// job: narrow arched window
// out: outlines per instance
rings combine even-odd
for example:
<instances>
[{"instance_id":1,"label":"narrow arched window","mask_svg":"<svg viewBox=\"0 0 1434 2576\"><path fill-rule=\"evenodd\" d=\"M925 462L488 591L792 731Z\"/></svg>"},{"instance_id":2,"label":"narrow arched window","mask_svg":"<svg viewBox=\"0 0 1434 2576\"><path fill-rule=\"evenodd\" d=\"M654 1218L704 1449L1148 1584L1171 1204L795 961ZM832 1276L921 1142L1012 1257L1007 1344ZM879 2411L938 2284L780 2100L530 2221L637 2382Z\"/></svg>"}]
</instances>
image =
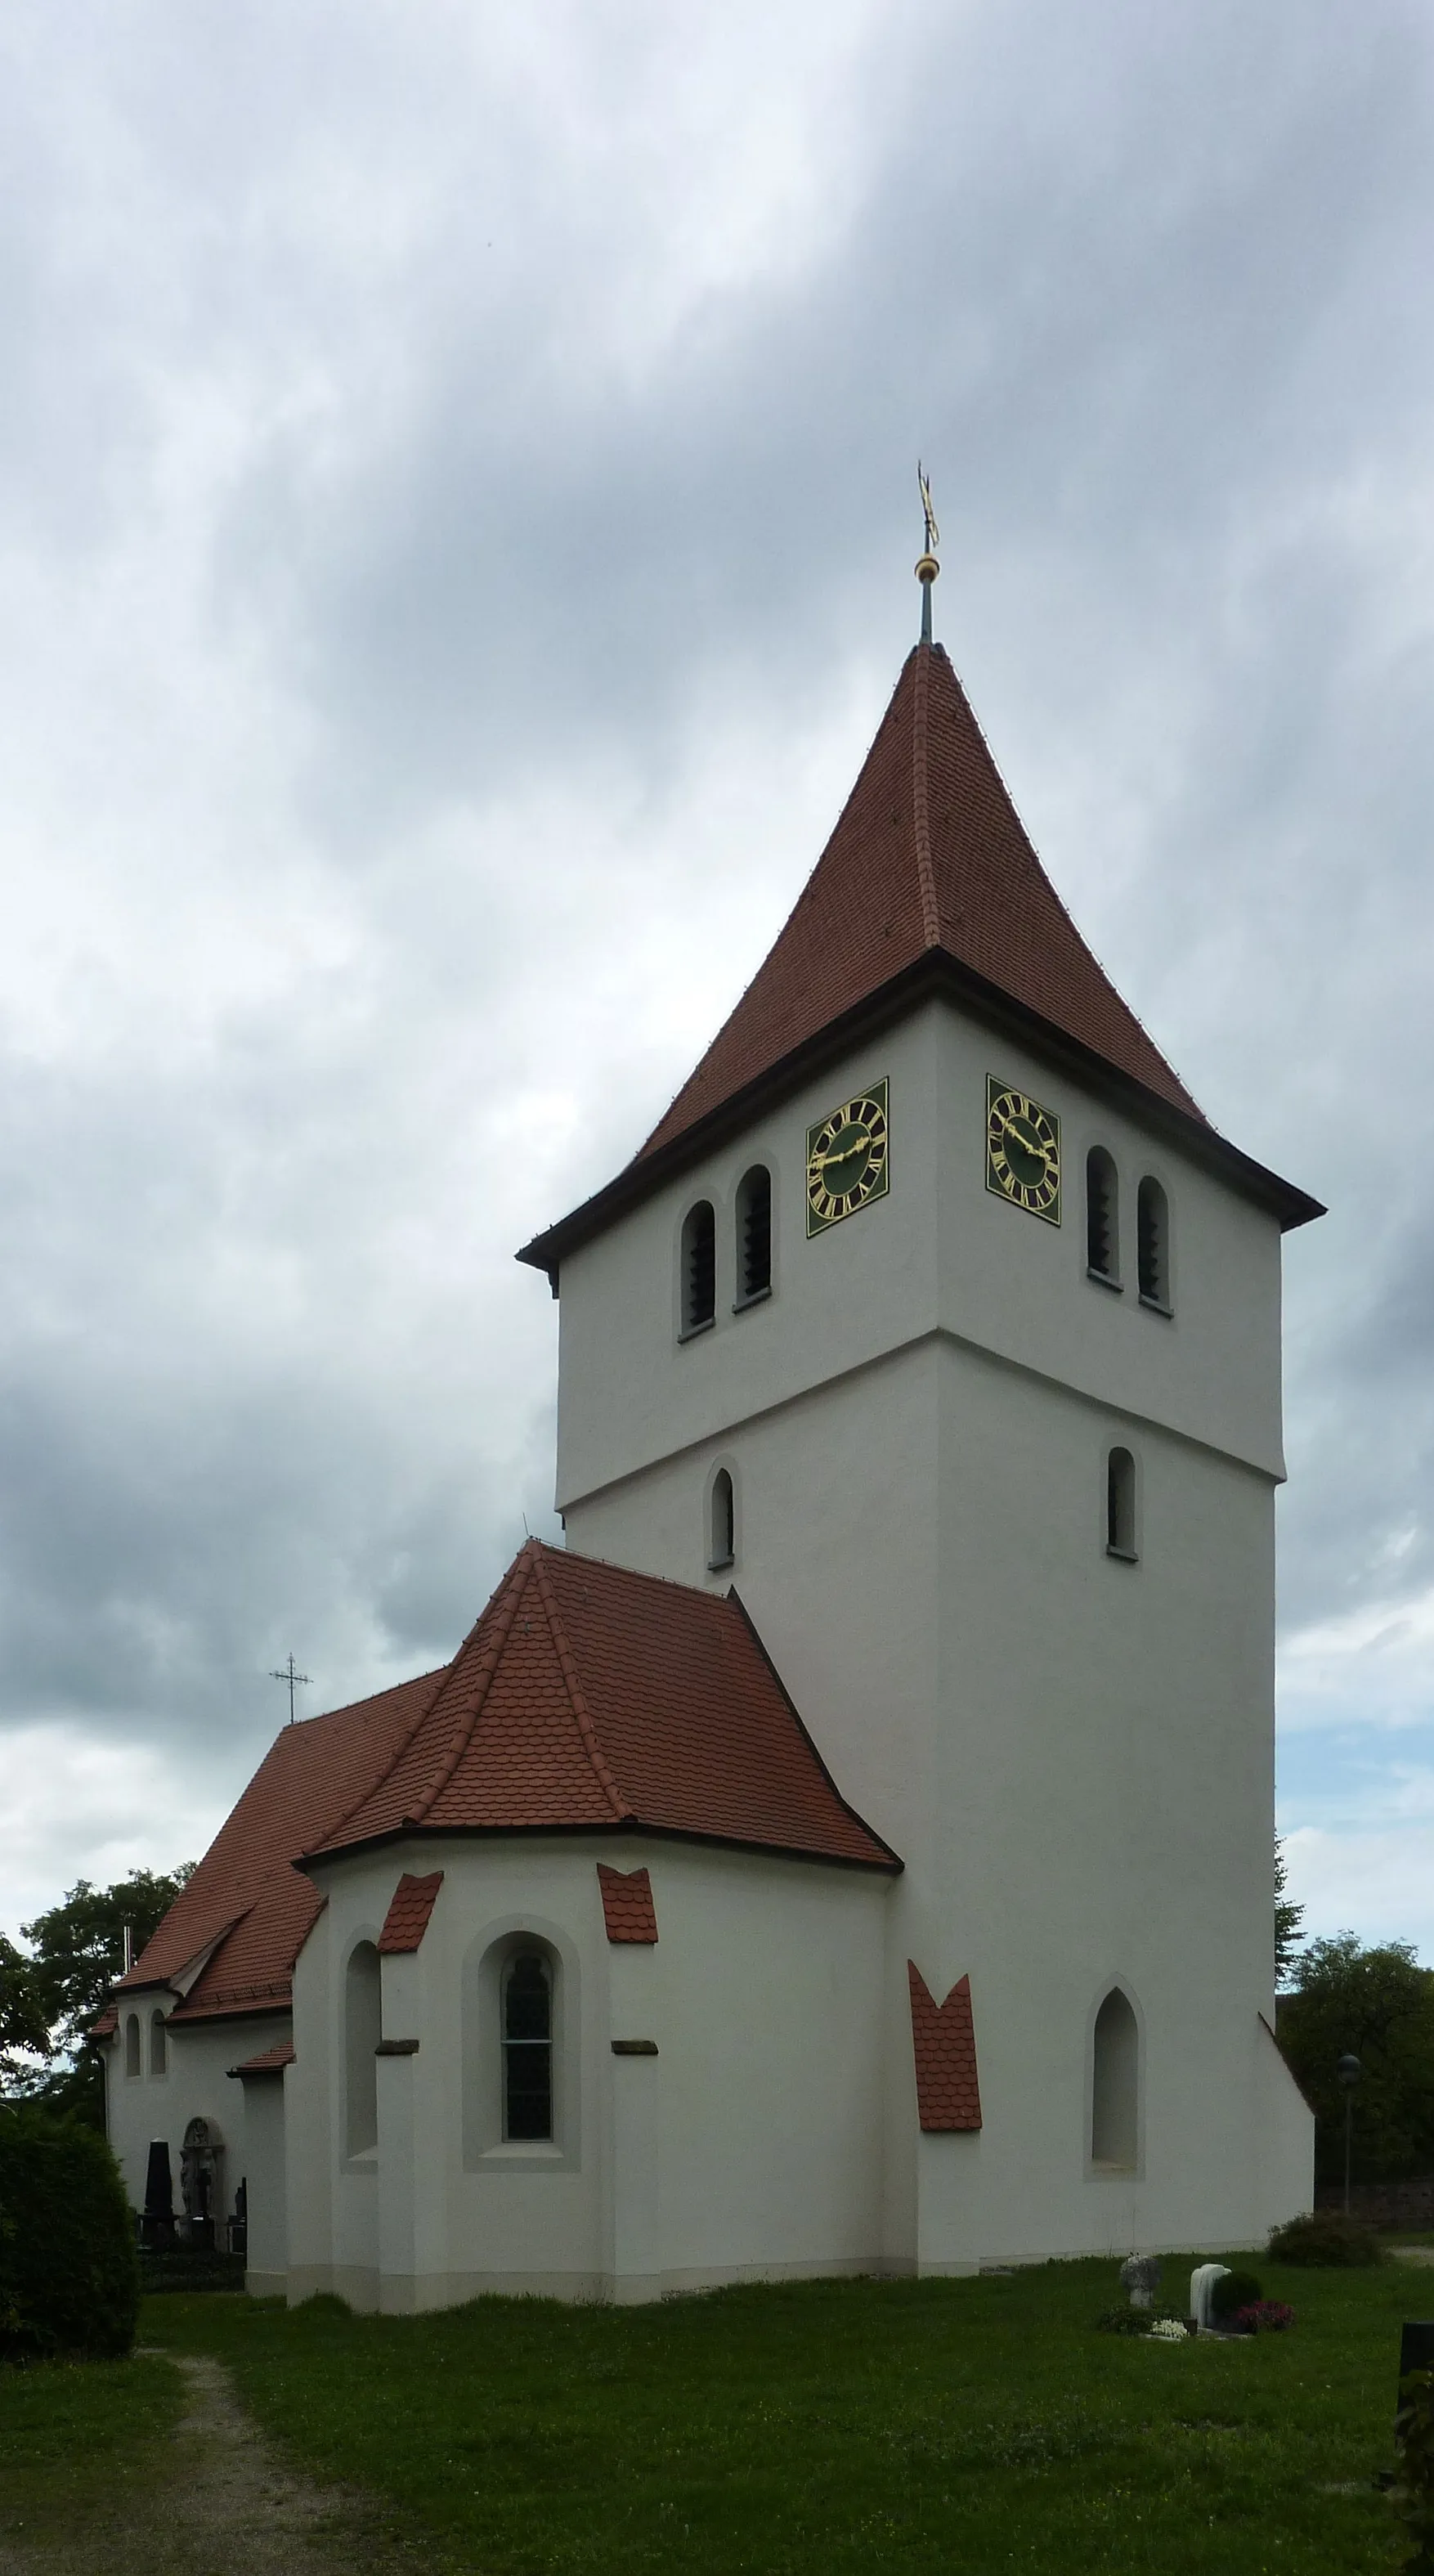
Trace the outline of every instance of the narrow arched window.
<instances>
[{"instance_id":1,"label":"narrow arched window","mask_svg":"<svg viewBox=\"0 0 1434 2576\"><path fill-rule=\"evenodd\" d=\"M1086 1158L1086 1232L1088 1276L1111 1286L1119 1286L1118 1178L1114 1159L1103 1147L1093 1147Z\"/></svg>"},{"instance_id":2,"label":"narrow arched window","mask_svg":"<svg viewBox=\"0 0 1434 2576\"><path fill-rule=\"evenodd\" d=\"M551 2140L553 2131L552 2038L552 1979L549 1961L536 1950L520 1950L507 1962L502 1979L502 2021L504 2136L510 2140Z\"/></svg>"},{"instance_id":3,"label":"narrow arched window","mask_svg":"<svg viewBox=\"0 0 1434 2576\"><path fill-rule=\"evenodd\" d=\"M1106 1479L1106 1544L1108 1554L1134 1562L1138 1555L1136 1528L1135 1464L1131 1451L1117 1446L1108 1452Z\"/></svg>"},{"instance_id":4,"label":"narrow arched window","mask_svg":"<svg viewBox=\"0 0 1434 2576\"><path fill-rule=\"evenodd\" d=\"M737 1306L744 1306L769 1295L771 1288L772 1229L771 1220L771 1177L767 1167L755 1166L745 1174L737 1193Z\"/></svg>"},{"instance_id":5,"label":"narrow arched window","mask_svg":"<svg viewBox=\"0 0 1434 2576\"><path fill-rule=\"evenodd\" d=\"M735 1558L735 1500L733 1480L729 1470L719 1469L713 1480L709 1500L709 1533L708 1570L715 1571L731 1566Z\"/></svg>"},{"instance_id":6,"label":"narrow arched window","mask_svg":"<svg viewBox=\"0 0 1434 2576\"><path fill-rule=\"evenodd\" d=\"M345 1989L345 2096L347 2153L351 2158L376 2147L378 2134L376 2054L381 2034L381 1992L379 1955L373 1942L359 1942L348 1959Z\"/></svg>"},{"instance_id":7,"label":"narrow arched window","mask_svg":"<svg viewBox=\"0 0 1434 2576\"><path fill-rule=\"evenodd\" d=\"M681 1272L682 1335L694 1333L713 1323L715 1315L716 1268L714 1211L710 1202L700 1201L688 1212L682 1231Z\"/></svg>"},{"instance_id":8,"label":"narrow arched window","mask_svg":"<svg viewBox=\"0 0 1434 2576\"><path fill-rule=\"evenodd\" d=\"M1168 1208L1165 1191L1157 1181L1147 1175L1139 1184L1137 1211L1138 1282L1140 1303L1168 1315L1172 1310L1170 1293Z\"/></svg>"},{"instance_id":9,"label":"narrow arched window","mask_svg":"<svg viewBox=\"0 0 1434 2576\"><path fill-rule=\"evenodd\" d=\"M151 2077L163 2077L167 2072L167 2031L165 2017L162 2011L156 2010L151 2015L150 2030L149 2070Z\"/></svg>"},{"instance_id":10,"label":"narrow arched window","mask_svg":"<svg viewBox=\"0 0 1434 2576\"><path fill-rule=\"evenodd\" d=\"M1091 2162L1109 2169L1133 2170L1137 2162L1138 2132L1139 2038L1135 2012L1122 1990L1114 1986L1106 1996L1095 2018L1093 2045L1091 2136Z\"/></svg>"},{"instance_id":11,"label":"narrow arched window","mask_svg":"<svg viewBox=\"0 0 1434 2576\"><path fill-rule=\"evenodd\" d=\"M125 2076L131 2078L138 2078L142 2073L140 2020L137 2014L130 2012L125 2021Z\"/></svg>"}]
</instances>

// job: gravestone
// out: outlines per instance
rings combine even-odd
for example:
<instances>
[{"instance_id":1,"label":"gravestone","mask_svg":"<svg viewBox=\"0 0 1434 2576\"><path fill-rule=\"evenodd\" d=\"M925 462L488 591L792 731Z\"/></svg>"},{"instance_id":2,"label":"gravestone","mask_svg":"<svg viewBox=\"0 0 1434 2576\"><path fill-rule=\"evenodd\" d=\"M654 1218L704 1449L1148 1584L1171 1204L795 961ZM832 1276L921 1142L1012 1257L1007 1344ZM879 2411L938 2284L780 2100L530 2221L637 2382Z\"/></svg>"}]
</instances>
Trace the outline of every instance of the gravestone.
<instances>
[{"instance_id":1,"label":"gravestone","mask_svg":"<svg viewBox=\"0 0 1434 2576\"><path fill-rule=\"evenodd\" d=\"M1122 2266L1119 2277L1122 2285L1128 2292L1130 2304L1134 2308L1150 2309L1163 2272L1159 2257L1131 2255Z\"/></svg>"},{"instance_id":2,"label":"gravestone","mask_svg":"<svg viewBox=\"0 0 1434 2576\"><path fill-rule=\"evenodd\" d=\"M191 2245L213 2247L215 2240L215 2214L222 2206L219 2175L224 2144L216 2123L197 2116L186 2127L181 2150L180 2179L185 2216L184 2233Z\"/></svg>"},{"instance_id":3,"label":"gravestone","mask_svg":"<svg viewBox=\"0 0 1434 2576\"><path fill-rule=\"evenodd\" d=\"M1228 2275L1230 2267L1215 2263L1207 2263L1198 2267L1192 2272L1190 2286L1190 2315L1200 2331L1214 2331L1214 2323L1211 2305L1211 2297L1215 2283Z\"/></svg>"},{"instance_id":4,"label":"gravestone","mask_svg":"<svg viewBox=\"0 0 1434 2576\"><path fill-rule=\"evenodd\" d=\"M155 2139L149 2145L144 2208L141 2221L141 2243L148 2247L170 2244L174 2237L173 2190L168 2142L163 2139Z\"/></svg>"}]
</instances>

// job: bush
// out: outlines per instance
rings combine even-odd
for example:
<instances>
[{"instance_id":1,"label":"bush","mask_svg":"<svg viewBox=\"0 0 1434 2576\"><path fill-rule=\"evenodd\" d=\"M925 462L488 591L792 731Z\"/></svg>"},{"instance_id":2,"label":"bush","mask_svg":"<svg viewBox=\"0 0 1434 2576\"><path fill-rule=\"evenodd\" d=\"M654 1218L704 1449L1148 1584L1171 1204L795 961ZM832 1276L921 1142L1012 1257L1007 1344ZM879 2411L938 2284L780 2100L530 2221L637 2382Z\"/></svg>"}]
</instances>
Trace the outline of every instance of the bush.
<instances>
[{"instance_id":1,"label":"bush","mask_svg":"<svg viewBox=\"0 0 1434 2576\"><path fill-rule=\"evenodd\" d=\"M1179 2323L1184 2329L1184 2320L1176 2318L1174 2310L1164 2306L1140 2308L1125 2304L1106 2310L1095 2320L1096 2330L1117 2335L1136 2337L1149 2335L1155 2324Z\"/></svg>"},{"instance_id":2,"label":"bush","mask_svg":"<svg viewBox=\"0 0 1434 2576\"><path fill-rule=\"evenodd\" d=\"M1384 2260L1384 2250L1373 2230L1337 2212L1322 2210L1296 2218L1272 2231L1269 2242L1270 2259L1279 2263L1315 2267L1371 2266Z\"/></svg>"},{"instance_id":3,"label":"bush","mask_svg":"<svg viewBox=\"0 0 1434 2576\"><path fill-rule=\"evenodd\" d=\"M131 2216L117 2165L106 2142L78 2120L24 2105L0 2103L0 2358L14 2360L68 2353L107 2359L127 2354L133 2343L138 2311L139 2279Z\"/></svg>"},{"instance_id":4,"label":"bush","mask_svg":"<svg viewBox=\"0 0 1434 2576\"><path fill-rule=\"evenodd\" d=\"M1259 2304L1263 2298L1262 2286L1254 2274L1232 2269L1213 2283L1210 2299L1211 2314L1220 2323L1231 2323L1239 2310Z\"/></svg>"},{"instance_id":5,"label":"bush","mask_svg":"<svg viewBox=\"0 0 1434 2576\"><path fill-rule=\"evenodd\" d=\"M1294 2324L1294 2309L1285 2303L1262 2300L1237 2309L1231 2321L1241 2332L1286 2331Z\"/></svg>"}]
</instances>

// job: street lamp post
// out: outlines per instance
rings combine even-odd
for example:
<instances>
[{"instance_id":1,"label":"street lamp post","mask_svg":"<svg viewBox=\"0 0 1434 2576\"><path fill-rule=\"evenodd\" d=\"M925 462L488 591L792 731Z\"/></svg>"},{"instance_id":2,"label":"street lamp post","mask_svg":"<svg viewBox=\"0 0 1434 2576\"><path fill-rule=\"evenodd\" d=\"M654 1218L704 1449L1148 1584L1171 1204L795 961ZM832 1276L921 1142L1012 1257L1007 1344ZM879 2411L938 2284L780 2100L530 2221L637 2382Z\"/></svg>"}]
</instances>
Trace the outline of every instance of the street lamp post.
<instances>
[{"instance_id":1,"label":"street lamp post","mask_svg":"<svg viewBox=\"0 0 1434 2576\"><path fill-rule=\"evenodd\" d=\"M1353 2093L1362 2073L1361 2063L1357 2056L1346 2053L1337 2061L1336 2074L1345 2096L1344 2181L1344 2193L1343 2204L1346 2217L1350 2215Z\"/></svg>"}]
</instances>

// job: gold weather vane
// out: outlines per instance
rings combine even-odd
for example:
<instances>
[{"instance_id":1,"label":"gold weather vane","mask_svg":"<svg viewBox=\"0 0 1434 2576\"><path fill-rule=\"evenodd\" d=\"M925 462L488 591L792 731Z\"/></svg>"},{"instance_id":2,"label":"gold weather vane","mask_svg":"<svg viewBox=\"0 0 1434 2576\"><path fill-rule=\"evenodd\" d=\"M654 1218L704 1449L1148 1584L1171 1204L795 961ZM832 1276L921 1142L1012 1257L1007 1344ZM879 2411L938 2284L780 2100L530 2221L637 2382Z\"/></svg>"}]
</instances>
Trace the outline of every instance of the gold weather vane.
<instances>
[{"instance_id":1,"label":"gold weather vane","mask_svg":"<svg viewBox=\"0 0 1434 2576\"><path fill-rule=\"evenodd\" d=\"M916 576L922 587L922 614L921 641L929 645L932 640L931 615L931 590L940 568L936 556L940 535L932 501L929 478L918 459L918 484L924 516L925 550L915 566Z\"/></svg>"}]
</instances>

